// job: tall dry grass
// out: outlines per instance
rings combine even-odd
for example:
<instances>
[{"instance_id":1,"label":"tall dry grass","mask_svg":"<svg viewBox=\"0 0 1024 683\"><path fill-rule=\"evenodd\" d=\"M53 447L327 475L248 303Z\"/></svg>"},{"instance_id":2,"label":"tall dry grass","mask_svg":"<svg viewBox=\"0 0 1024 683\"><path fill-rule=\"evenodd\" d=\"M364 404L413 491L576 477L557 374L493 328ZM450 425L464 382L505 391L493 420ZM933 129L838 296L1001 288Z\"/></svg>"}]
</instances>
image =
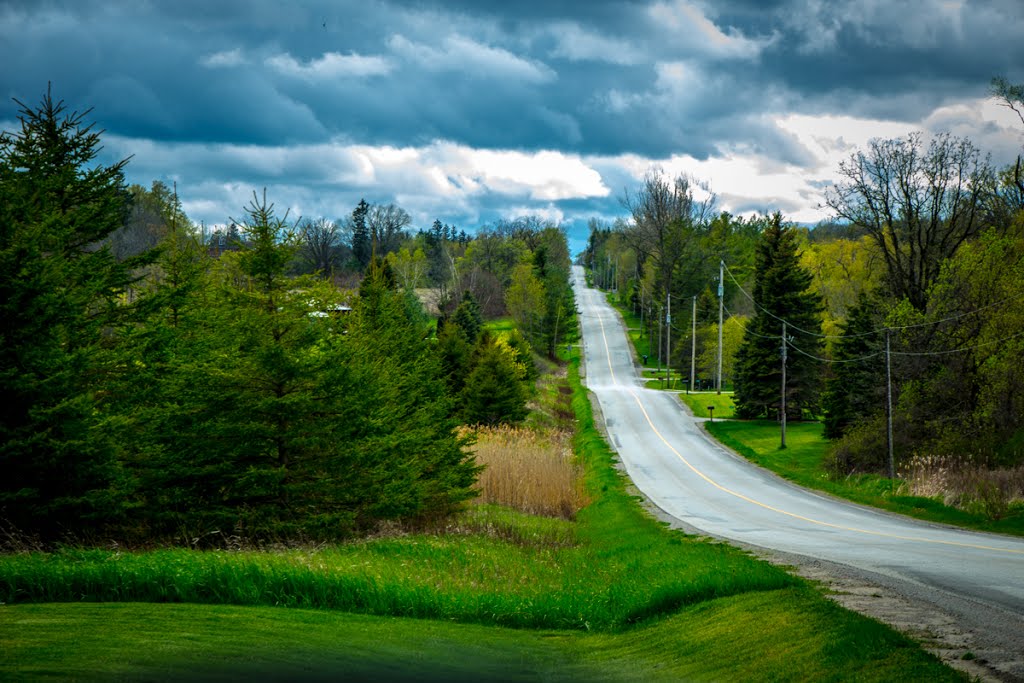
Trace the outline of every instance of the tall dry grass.
<instances>
[{"instance_id":1,"label":"tall dry grass","mask_svg":"<svg viewBox=\"0 0 1024 683\"><path fill-rule=\"evenodd\" d=\"M1024 466L1008 469L993 470L949 456L918 456L914 457L900 469L900 478L904 480L903 491L912 495L941 499L944 504L997 520L1006 516L1011 506L1024 505Z\"/></svg>"},{"instance_id":2,"label":"tall dry grass","mask_svg":"<svg viewBox=\"0 0 1024 683\"><path fill-rule=\"evenodd\" d=\"M533 429L508 426L500 426L491 428L481 427L476 430L477 439L474 449L478 463L485 466L477 482L481 492L478 502L503 505L526 513L573 520L577 511L587 504L588 500L583 486L582 471L573 454L570 432L561 430L539 432Z\"/></svg>"}]
</instances>

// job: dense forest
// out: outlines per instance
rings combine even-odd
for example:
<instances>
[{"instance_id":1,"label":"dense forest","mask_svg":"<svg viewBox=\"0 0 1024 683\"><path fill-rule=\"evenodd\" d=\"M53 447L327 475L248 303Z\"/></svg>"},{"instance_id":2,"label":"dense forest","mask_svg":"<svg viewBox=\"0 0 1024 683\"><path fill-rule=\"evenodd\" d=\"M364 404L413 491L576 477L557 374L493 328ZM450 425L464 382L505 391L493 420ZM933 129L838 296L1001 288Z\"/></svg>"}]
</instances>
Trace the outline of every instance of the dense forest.
<instances>
[{"instance_id":1,"label":"dense forest","mask_svg":"<svg viewBox=\"0 0 1024 683\"><path fill-rule=\"evenodd\" d=\"M839 166L839 181L825 192L832 219L810 228L787 223L781 214L740 219L716 208L714 193L692 178L651 171L640 189L622 197L630 216L611 225L594 222L582 262L591 268L596 284L623 294L643 319L657 362L668 362L687 378L694 360L698 388L733 387L738 417L778 419L784 408L787 419L824 419L826 436L834 440L833 465L837 473L868 472L889 473L917 456L992 468L1019 466L1024 460L1024 177L1020 158L1009 168L995 168L970 140L949 135L873 140ZM992 95L1024 119L1022 88L994 78Z\"/></svg>"},{"instance_id":2,"label":"dense forest","mask_svg":"<svg viewBox=\"0 0 1024 683\"><path fill-rule=\"evenodd\" d=\"M47 540L116 538L131 542L183 542L200 546L209 535L237 534L252 539L334 539L371 531L382 522L419 523L449 516L473 496L479 468L467 447L472 437L461 426L522 421L536 374L534 349L550 356L575 323L567 238L558 227L530 217L483 227L472 236L438 221L428 230L413 231L409 215L399 207L361 202L341 221L322 217L293 220L276 210L266 191L255 194L239 216L212 230L188 220L175 189L155 181L149 189L125 183L125 161L108 166L95 163L101 137L81 113L70 113L48 93L36 107L22 105L21 127L0 137L0 389L8 405L0 418L0 518L9 530ZM484 320L512 315L520 331L489 333Z\"/></svg>"}]
</instances>

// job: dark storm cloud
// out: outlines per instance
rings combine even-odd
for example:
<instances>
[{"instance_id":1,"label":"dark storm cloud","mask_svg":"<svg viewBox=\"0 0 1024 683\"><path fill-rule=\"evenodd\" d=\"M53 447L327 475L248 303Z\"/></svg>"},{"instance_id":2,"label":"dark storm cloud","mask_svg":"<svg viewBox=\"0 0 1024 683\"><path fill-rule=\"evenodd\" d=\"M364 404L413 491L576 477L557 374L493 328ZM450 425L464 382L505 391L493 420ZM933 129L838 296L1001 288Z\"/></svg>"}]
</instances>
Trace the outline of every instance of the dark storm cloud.
<instances>
[{"instance_id":1,"label":"dark storm cloud","mask_svg":"<svg viewBox=\"0 0 1024 683\"><path fill-rule=\"evenodd\" d=\"M174 177L209 194L194 205L220 206L244 187L286 183L297 204L340 215L370 189L385 197L381 182L401 183L390 194L419 204L423 219L446 210L461 220L480 220L529 205L545 211L617 213L615 194L638 176L609 162L598 165L610 191L603 195L581 180L578 198L543 199L480 168L461 179L464 158L437 160L427 153L413 161L423 167L399 176L348 147L428 148L443 140L475 150L558 150L581 157L663 159L684 155L700 161L742 153L794 169L813 167L821 161L806 139L777 123L788 114L854 116L918 124L942 105L983 97L992 75L1024 81L1024 9L1019 0L850 0L608 1L532 0L528 2L332 0L286 3L268 0L184 0L176 2L0 0L0 122L15 120L14 96L33 105L52 80L55 94L74 108L94 107L94 119L116 139L109 153L136 154L131 167L141 180ZM959 109L931 117L929 125L951 124L962 134L978 128L994 145L1002 133ZM728 196L733 212L766 200ZM777 208L795 209L795 195L779 198Z\"/></svg>"}]
</instances>

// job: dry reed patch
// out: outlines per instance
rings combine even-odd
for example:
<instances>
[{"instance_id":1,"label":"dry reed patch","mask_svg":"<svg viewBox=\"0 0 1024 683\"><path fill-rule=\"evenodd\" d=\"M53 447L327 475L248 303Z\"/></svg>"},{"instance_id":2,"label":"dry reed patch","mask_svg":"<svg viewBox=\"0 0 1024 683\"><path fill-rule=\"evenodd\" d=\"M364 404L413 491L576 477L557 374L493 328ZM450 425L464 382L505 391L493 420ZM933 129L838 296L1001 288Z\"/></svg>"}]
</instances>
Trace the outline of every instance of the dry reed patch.
<instances>
[{"instance_id":1,"label":"dry reed patch","mask_svg":"<svg viewBox=\"0 0 1024 683\"><path fill-rule=\"evenodd\" d=\"M541 432L520 427L501 426L492 428L481 427L476 430L477 441L474 447L477 462L486 467L479 476L478 485L481 492L478 502L507 506L525 513L573 520L576 514L587 502L582 479L582 469L575 459L571 445L571 434L566 431Z\"/></svg>"},{"instance_id":2,"label":"dry reed patch","mask_svg":"<svg viewBox=\"0 0 1024 683\"><path fill-rule=\"evenodd\" d=\"M1005 517L1011 505L1024 504L1024 466L1008 469L992 470L948 456L915 456L901 469L900 476L904 481L903 491L911 495L941 499L945 505L955 507L971 513L982 514L996 521Z\"/></svg>"}]
</instances>

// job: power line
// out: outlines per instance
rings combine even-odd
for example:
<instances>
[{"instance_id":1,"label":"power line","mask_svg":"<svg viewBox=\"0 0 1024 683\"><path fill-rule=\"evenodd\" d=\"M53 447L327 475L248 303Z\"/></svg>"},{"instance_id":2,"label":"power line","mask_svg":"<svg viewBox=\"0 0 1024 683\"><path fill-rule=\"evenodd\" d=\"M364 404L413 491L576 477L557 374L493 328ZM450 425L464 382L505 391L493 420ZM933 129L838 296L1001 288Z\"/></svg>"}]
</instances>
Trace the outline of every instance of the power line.
<instances>
[{"instance_id":1,"label":"power line","mask_svg":"<svg viewBox=\"0 0 1024 683\"><path fill-rule=\"evenodd\" d=\"M913 356L937 356L965 352L1002 343L1018 337L1024 336L1024 331L1022 331L995 341L985 342L972 346L940 351L914 352L898 351L892 351L892 355Z\"/></svg>"},{"instance_id":2,"label":"power line","mask_svg":"<svg viewBox=\"0 0 1024 683\"><path fill-rule=\"evenodd\" d=\"M891 351L891 355L913 356L917 357L926 356L937 356L965 352L1002 343L1020 337L1024 336L1024 330L1015 334L997 340L981 343L973 346L937 351L924 351L918 352L902 351ZM824 363L846 363L863 362L882 355L882 351L851 359L829 359L814 355L796 346L791 340L787 339L787 346L802 355ZM730 318L737 321L745 333L760 338L770 340L777 340L779 335L766 335L755 332L745 324L727 308L724 309ZM885 328L880 331L884 334ZM889 328L894 330L899 328Z\"/></svg>"},{"instance_id":3,"label":"power line","mask_svg":"<svg viewBox=\"0 0 1024 683\"><path fill-rule=\"evenodd\" d=\"M776 315L759 304L750 293L743 288L726 264L725 270L739 290L760 310L769 316L777 320L786 324L796 330L807 335L827 339L835 339L847 337L852 338L860 336L867 336L875 333L862 333L858 335L827 335L806 330L801 328L789 321Z\"/></svg>"},{"instance_id":4,"label":"power line","mask_svg":"<svg viewBox=\"0 0 1024 683\"><path fill-rule=\"evenodd\" d=\"M769 316L805 334L825 339L852 339L884 333L886 329L893 331L899 331L940 324L957 320L986 310L1005 303L1012 303L1024 300L1024 295L1016 297L1010 297L985 305L973 310L953 315L937 320L900 326L877 328L872 331L850 335L846 334L840 335L828 335L804 330L790 322L776 315L759 304L750 293L743 288L726 265L725 270L739 290L760 310Z\"/></svg>"},{"instance_id":5,"label":"power line","mask_svg":"<svg viewBox=\"0 0 1024 683\"><path fill-rule=\"evenodd\" d=\"M804 351L794 345L791 341L787 340L787 346L800 354L821 362L830 363L848 363L863 362L882 355L881 351L861 357L850 359L829 359L819 357Z\"/></svg>"}]
</instances>

